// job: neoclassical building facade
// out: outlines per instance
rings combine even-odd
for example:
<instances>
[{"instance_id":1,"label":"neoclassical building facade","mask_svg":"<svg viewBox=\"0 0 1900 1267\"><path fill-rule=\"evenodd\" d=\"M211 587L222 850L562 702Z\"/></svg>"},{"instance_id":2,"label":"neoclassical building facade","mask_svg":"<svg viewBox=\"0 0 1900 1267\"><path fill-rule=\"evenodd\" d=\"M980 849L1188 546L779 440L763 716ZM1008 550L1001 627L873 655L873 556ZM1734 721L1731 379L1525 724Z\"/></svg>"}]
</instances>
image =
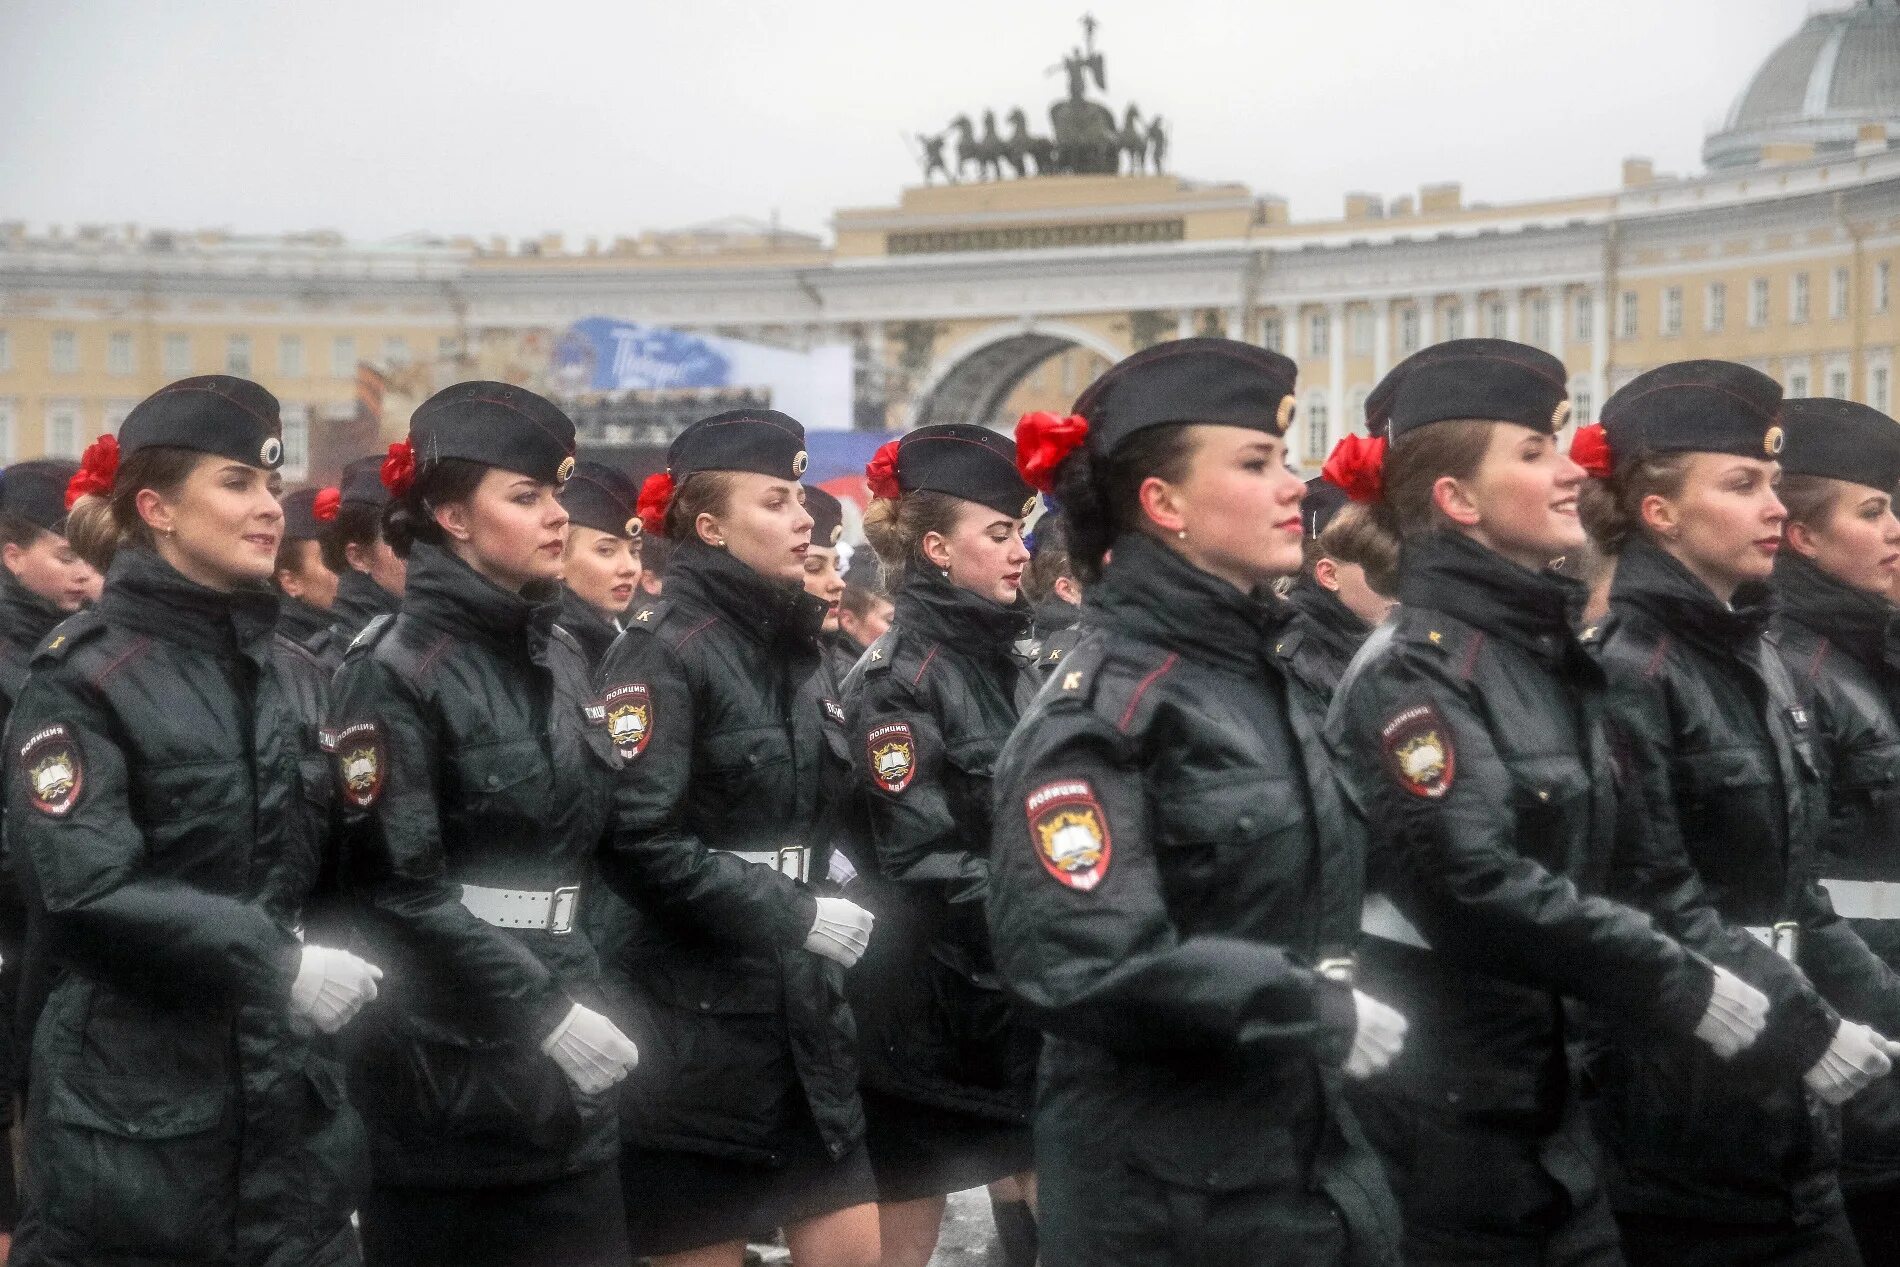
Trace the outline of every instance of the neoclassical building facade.
<instances>
[{"instance_id":1,"label":"neoclassical building facade","mask_svg":"<svg viewBox=\"0 0 1900 1267\"><path fill-rule=\"evenodd\" d=\"M1900 4L1864 2L1812 18L1757 71L1705 149L1706 173L1674 178L1629 159L1614 191L1505 205L1468 202L1454 183L1391 199L1349 193L1337 219L1292 222L1284 203L1239 186L1163 176L1058 176L905 189L894 206L838 211L831 241L740 222L608 242L427 240L364 245L325 232L270 239L96 225L46 234L0 224L0 461L77 452L152 389L183 375L227 370L260 379L286 403L291 475L317 478L373 438L362 433L365 368L386 405L384 431L400 431L409 404L445 382L485 375L549 389L554 345L570 324L596 315L795 348L844 343L854 349L853 416L804 420L811 426L887 430L947 419L1006 425L1025 407L1062 409L1105 364L1158 340L1214 332L1279 348L1301 364L1301 405L1293 455L1309 469L1361 418L1364 395L1392 363L1427 343L1472 334L1520 339L1552 350L1567 364L1577 419L1588 420L1608 392L1652 365L1702 355L1746 361L1778 377L1791 395L1844 395L1893 413L1900 327L1892 293L1900 252Z\"/></svg>"}]
</instances>

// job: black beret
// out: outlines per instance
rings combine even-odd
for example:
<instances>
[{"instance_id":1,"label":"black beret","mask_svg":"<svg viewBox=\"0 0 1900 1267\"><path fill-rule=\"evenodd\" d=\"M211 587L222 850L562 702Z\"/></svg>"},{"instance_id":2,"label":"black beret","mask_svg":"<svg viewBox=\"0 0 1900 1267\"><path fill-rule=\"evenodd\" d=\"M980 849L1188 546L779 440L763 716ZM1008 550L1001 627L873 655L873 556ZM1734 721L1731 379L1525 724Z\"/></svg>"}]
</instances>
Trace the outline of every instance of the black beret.
<instances>
[{"instance_id":1,"label":"black beret","mask_svg":"<svg viewBox=\"0 0 1900 1267\"><path fill-rule=\"evenodd\" d=\"M370 455L353 460L344 467L340 484L340 504L380 507L387 503L390 495L381 478L381 470L385 457L381 455Z\"/></svg>"},{"instance_id":2,"label":"black beret","mask_svg":"<svg viewBox=\"0 0 1900 1267\"><path fill-rule=\"evenodd\" d=\"M1440 421L1475 420L1512 422L1551 435L1563 427L1570 413L1565 365L1555 356L1527 345L1499 339L1459 339L1426 347L1394 366L1366 400L1368 427L1392 440L1415 428Z\"/></svg>"},{"instance_id":3,"label":"black beret","mask_svg":"<svg viewBox=\"0 0 1900 1267\"><path fill-rule=\"evenodd\" d=\"M843 535L843 508L838 499L822 488L807 485L805 489L806 496L805 509L814 521L810 536L812 545L825 548L835 548Z\"/></svg>"},{"instance_id":4,"label":"black beret","mask_svg":"<svg viewBox=\"0 0 1900 1267\"><path fill-rule=\"evenodd\" d=\"M1787 436L1780 460L1784 473L1825 477L1861 484L1891 495L1900 483L1900 423L1875 409L1852 401L1827 398L1807 398L1785 401L1780 409Z\"/></svg>"},{"instance_id":5,"label":"black beret","mask_svg":"<svg viewBox=\"0 0 1900 1267\"><path fill-rule=\"evenodd\" d=\"M280 500L285 517L285 539L289 541L317 540L324 529L324 523L315 517L314 504L318 496L325 490L318 488L300 488L284 495Z\"/></svg>"},{"instance_id":6,"label":"black beret","mask_svg":"<svg viewBox=\"0 0 1900 1267\"><path fill-rule=\"evenodd\" d=\"M122 423L117 437L122 458L147 447L176 447L219 456L264 470L280 467L283 455L279 403L271 393L255 382L226 375L207 375L184 379L162 388L135 406Z\"/></svg>"},{"instance_id":7,"label":"black beret","mask_svg":"<svg viewBox=\"0 0 1900 1267\"><path fill-rule=\"evenodd\" d=\"M620 470L599 462L585 460L578 463L571 477L561 490L559 498L572 523L624 538L638 538L643 531L635 510L639 490L630 477Z\"/></svg>"},{"instance_id":8,"label":"black beret","mask_svg":"<svg viewBox=\"0 0 1900 1267\"><path fill-rule=\"evenodd\" d=\"M667 472L677 481L692 473L707 471L734 471L755 473L796 482L804 474L808 461L803 424L778 410L731 410L696 421L675 438L667 453Z\"/></svg>"},{"instance_id":9,"label":"black beret","mask_svg":"<svg viewBox=\"0 0 1900 1267\"><path fill-rule=\"evenodd\" d=\"M1317 540L1338 512L1351 502L1346 490L1323 476L1307 481L1306 494L1301 504L1302 515L1306 539Z\"/></svg>"},{"instance_id":10,"label":"black beret","mask_svg":"<svg viewBox=\"0 0 1900 1267\"><path fill-rule=\"evenodd\" d=\"M26 521L44 530L63 535L67 514L65 499L68 484L79 469L79 463L58 459L41 459L19 463L0 472L0 512Z\"/></svg>"},{"instance_id":11,"label":"black beret","mask_svg":"<svg viewBox=\"0 0 1900 1267\"><path fill-rule=\"evenodd\" d=\"M472 381L453 385L436 393L415 409L410 421L410 442L418 472L443 459L462 459L515 472L546 483L563 483L574 468L575 433L572 421L554 403L524 388L493 381Z\"/></svg>"},{"instance_id":12,"label":"black beret","mask_svg":"<svg viewBox=\"0 0 1900 1267\"><path fill-rule=\"evenodd\" d=\"M1093 452L1110 456L1135 433L1157 425L1198 423L1237 426L1283 435L1293 416L1297 366L1288 357L1266 349L1228 339L1199 337L1161 343L1131 355L1104 372L1075 402L1074 412L1089 421L1088 445Z\"/></svg>"},{"instance_id":13,"label":"black beret","mask_svg":"<svg viewBox=\"0 0 1900 1267\"><path fill-rule=\"evenodd\" d=\"M848 586L874 592L881 592L883 584L882 566L874 551L867 548L860 548L853 551L850 562L845 570L844 579Z\"/></svg>"},{"instance_id":14,"label":"black beret","mask_svg":"<svg viewBox=\"0 0 1900 1267\"><path fill-rule=\"evenodd\" d=\"M1676 452L1714 452L1754 458L1776 458L1782 453L1784 434L1780 422L1782 389L1772 377L1744 365L1718 360L1695 360L1669 364L1643 373L1610 396L1601 409L1600 421L1616 468L1645 454Z\"/></svg>"},{"instance_id":15,"label":"black beret","mask_svg":"<svg viewBox=\"0 0 1900 1267\"><path fill-rule=\"evenodd\" d=\"M1013 518L1025 518L1033 511L1037 493L1022 477L1016 465L1016 441L995 430L975 424L947 423L923 426L901 437L896 452L896 476L901 492L934 491L971 501Z\"/></svg>"}]
</instances>

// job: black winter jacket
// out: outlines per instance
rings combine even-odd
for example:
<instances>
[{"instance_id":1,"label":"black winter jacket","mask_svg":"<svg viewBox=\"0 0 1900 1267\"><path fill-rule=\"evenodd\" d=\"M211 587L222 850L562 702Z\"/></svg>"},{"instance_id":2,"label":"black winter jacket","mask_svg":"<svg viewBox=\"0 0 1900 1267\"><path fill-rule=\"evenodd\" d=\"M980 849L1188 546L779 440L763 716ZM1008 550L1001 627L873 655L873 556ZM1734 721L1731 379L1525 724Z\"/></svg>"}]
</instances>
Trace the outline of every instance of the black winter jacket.
<instances>
[{"instance_id":1,"label":"black winter jacket","mask_svg":"<svg viewBox=\"0 0 1900 1267\"><path fill-rule=\"evenodd\" d=\"M1287 664L1287 671L1299 677L1324 698L1331 699L1356 652L1372 630L1333 593L1303 575L1294 582L1285 600L1297 614L1276 649Z\"/></svg>"},{"instance_id":2,"label":"black winter jacket","mask_svg":"<svg viewBox=\"0 0 1900 1267\"><path fill-rule=\"evenodd\" d=\"M265 591L214 592L189 582L152 553L128 548L112 566L103 602L66 622L42 647L14 711L8 750L7 833L12 850L30 864L38 906L33 929L54 983L33 1037L26 1214L15 1253L18 1263L180 1262L323 1265L356 1261L349 1219L367 1170L360 1124L342 1098L341 1069L289 1006L304 904L321 870L328 785L309 781L321 767L317 733L298 719L293 692L310 686L310 662L273 637L277 601Z\"/></svg>"},{"instance_id":3,"label":"black winter jacket","mask_svg":"<svg viewBox=\"0 0 1900 1267\"><path fill-rule=\"evenodd\" d=\"M590 676L597 670L614 640L620 633L620 627L564 585L561 589L558 623L580 646L587 660Z\"/></svg>"},{"instance_id":4,"label":"black winter jacket","mask_svg":"<svg viewBox=\"0 0 1900 1267\"><path fill-rule=\"evenodd\" d=\"M1090 630L1029 706L998 762L989 904L996 966L1030 1018L1047 1032L1036 1118L1045 1263L1244 1263L1271 1249L1276 1262L1387 1263L1396 1256L1396 1212L1383 1176L1343 1100L1340 1069L1356 1025L1350 988L1319 968L1344 976L1359 917L1361 859L1356 838L1335 834L1345 815L1325 757L1320 702L1281 674L1270 654L1287 609L1263 606L1143 535L1118 540L1108 569L1087 595Z\"/></svg>"},{"instance_id":5,"label":"black winter jacket","mask_svg":"<svg viewBox=\"0 0 1900 1267\"><path fill-rule=\"evenodd\" d=\"M1620 761L1641 791L1643 832L1615 859L1609 890L1653 916L1659 929L1766 991L1773 1005L1768 1030L1741 1058L1724 1064L1698 1044L1613 1044L1601 1066L1603 1122L1617 1166L1614 1199L1620 1209L1740 1223L1815 1219L1837 1204L1838 1118L1805 1092L1800 1076L1823 1054L1844 1012L1887 1034L1900 1029L1900 993L1891 974L1832 910L1815 880L1815 851L1826 825L1812 725L1764 631L1768 618L1763 587L1743 587L1726 606L1674 558L1640 539L1619 557L1608 619L1588 639L1610 683L1609 718ZM1795 929L1795 962L1789 962L1747 929Z\"/></svg>"},{"instance_id":6,"label":"black winter jacket","mask_svg":"<svg viewBox=\"0 0 1900 1267\"><path fill-rule=\"evenodd\" d=\"M400 608L401 600L381 587L367 573L349 567L340 575L336 597L329 611L330 621L328 629L311 635L301 641L333 672L340 665L353 640L378 616L394 614Z\"/></svg>"},{"instance_id":7,"label":"black winter jacket","mask_svg":"<svg viewBox=\"0 0 1900 1267\"><path fill-rule=\"evenodd\" d=\"M1004 606L952 585L933 569L917 567L896 595L893 627L873 645L843 687L855 795L861 799L869 832L861 851L876 867L850 895L878 916L873 946L849 977L866 1086L898 1097L1009 1122L1028 1122L1039 1044L1037 1031L1018 1022L993 966L984 907L990 870L992 771L1003 744L1038 684L1015 645L1028 629L1026 604Z\"/></svg>"},{"instance_id":8,"label":"black winter jacket","mask_svg":"<svg viewBox=\"0 0 1900 1267\"><path fill-rule=\"evenodd\" d=\"M1341 777L1372 829L1361 987L1400 1010L1411 1022L1405 1048L1392 1068L1354 1095L1374 1140L1386 1156L1405 1211L1408 1246L1433 1260L1480 1252L1491 1242L1533 1241L1604 1197L1601 1166L1575 1098L1565 1001L1578 999L1612 1010L1623 1023L1687 1035L1706 1009L1713 973L1635 911L1599 896L1619 827L1618 797L1602 722L1603 678L1574 638L1569 617L1582 588L1549 573L1535 573L1460 535L1445 532L1406 541L1400 566L1400 610L1370 638L1335 696L1329 726L1341 757Z\"/></svg>"},{"instance_id":9,"label":"black winter jacket","mask_svg":"<svg viewBox=\"0 0 1900 1267\"><path fill-rule=\"evenodd\" d=\"M438 1188L541 1182L598 1166L617 1155L612 1100L578 1092L539 1046L576 1002L601 1009L598 960L581 931L491 925L464 905L463 885L547 894L575 888L583 910L607 824L613 774L619 763L592 695L579 647L553 627L552 591L528 599L495 586L446 550L420 542L411 551L401 614L377 621L356 639L337 677L329 733L360 924L385 980L352 1045L352 1093L369 1128L378 1182Z\"/></svg>"},{"instance_id":10,"label":"black winter jacket","mask_svg":"<svg viewBox=\"0 0 1900 1267\"><path fill-rule=\"evenodd\" d=\"M600 697L627 768L615 787L615 851L639 854L647 864L630 925L611 936L609 969L624 994L629 1031L642 1050L641 1074L622 1087L623 1139L627 1145L682 1150L773 1166L817 1132L826 1152L841 1158L862 1136L854 1030L839 966L802 948L817 913L813 885L734 854L808 848L811 880L825 877L834 831L825 729L844 717L817 648L823 605L796 587L765 579L721 550L690 541L676 548L662 600L637 607L599 672Z\"/></svg>"}]
</instances>

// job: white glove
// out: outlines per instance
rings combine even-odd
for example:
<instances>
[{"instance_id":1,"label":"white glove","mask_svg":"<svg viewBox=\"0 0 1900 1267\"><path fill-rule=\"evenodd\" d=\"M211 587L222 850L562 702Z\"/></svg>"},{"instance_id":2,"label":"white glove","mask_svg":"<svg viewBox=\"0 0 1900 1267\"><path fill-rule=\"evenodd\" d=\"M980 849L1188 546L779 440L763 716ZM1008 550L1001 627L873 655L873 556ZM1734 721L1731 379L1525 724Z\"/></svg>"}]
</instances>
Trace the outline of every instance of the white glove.
<instances>
[{"instance_id":1,"label":"white glove","mask_svg":"<svg viewBox=\"0 0 1900 1267\"><path fill-rule=\"evenodd\" d=\"M1353 999L1357 1020L1350 1053L1345 1064L1346 1074L1357 1079L1367 1078L1388 1066L1401 1050L1408 1023L1403 1015L1376 999L1355 989Z\"/></svg>"},{"instance_id":2,"label":"white glove","mask_svg":"<svg viewBox=\"0 0 1900 1267\"><path fill-rule=\"evenodd\" d=\"M292 985L291 1004L293 1012L309 1019L324 1033L335 1033L348 1023L366 1003L377 997L377 982L383 975L380 969L345 950L305 945L301 951L300 967Z\"/></svg>"},{"instance_id":3,"label":"white glove","mask_svg":"<svg viewBox=\"0 0 1900 1267\"><path fill-rule=\"evenodd\" d=\"M1900 1056L1900 1044L1892 1043L1866 1025L1843 1019L1827 1051L1803 1077L1805 1084L1829 1105L1839 1105L1892 1070L1892 1059Z\"/></svg>"},{"instance_id":4,"label":"white glove","mask_svg":"<svg viewBox=\"0 0 1900 1267\"><path fill-rule=\"evenodd\" d=\"M1713 988L1708 1005L1693 1034L1724 1060L1729 1060L1753 1043L1765 1027L1769 1009L1769 1000L1765 994L1727 970L1718 966L1714 968Z\"/></svg>"},{"instance_id":5,"label":"white glove","mask_svg":"<svg viewBox=\"0 0 1900 1267\"><path fill-rule=\"evenodd\" d=\"M875 917L868 911L845 899L819 896L816 900L817 914L813 926L803 944L806 950L832 960L849 969L858 962L867 947Z\"/></svg>"},{"instance_id":6,"label":"white glove","mask_svg":"<svg viewBox=\"0 0 1900 1267\"><path fill-rule=\"evenodd\" d=\"M607 1017L576 1003L564 1019L542 1043L541 1048L581 1092L592 1095L606 1091L629 1074L638 1064L638 1048Z\"/></svg>"}]
</instances>

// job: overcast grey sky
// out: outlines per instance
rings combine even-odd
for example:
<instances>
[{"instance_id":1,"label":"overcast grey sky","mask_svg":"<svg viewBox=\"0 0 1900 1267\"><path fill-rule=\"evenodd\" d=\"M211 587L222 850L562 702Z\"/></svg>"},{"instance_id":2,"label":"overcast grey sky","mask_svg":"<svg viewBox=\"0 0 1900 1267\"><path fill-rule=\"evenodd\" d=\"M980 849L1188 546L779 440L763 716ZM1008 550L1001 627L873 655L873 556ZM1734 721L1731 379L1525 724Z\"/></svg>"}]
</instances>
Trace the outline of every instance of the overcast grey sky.
<instances>
[{"instance_id":1,"label":"overcast grey sky","mask_svg":"<svg viewBox=\"0 0 1900 1267\"><path fill-rule=\"evenodd\" d=\"M1623 155L1650 155L1664 171L1694 170L1704 132L1722 117L1756 65L1815 8L1841 7L1847 0L1000 0L758 3L701 0L0 0L0 218L276 231L329 226L371 240L410 232L603 235L778 211L787 227L824 231L835 207L884 204L917 175L900 136L941 127L954 113L1024 104L1039 132L1063 82L1044 73L1078 38L1084 8L1098 17L1114 109L1132 101L1172 123L1171 167L1192 178L1234 180L1291 198L1296 219L1335 216L1348 189L1394 194L1433 180L1462 180L1468 198L1497 201L1612 188Z\"/></svg>"}]
</instances>

